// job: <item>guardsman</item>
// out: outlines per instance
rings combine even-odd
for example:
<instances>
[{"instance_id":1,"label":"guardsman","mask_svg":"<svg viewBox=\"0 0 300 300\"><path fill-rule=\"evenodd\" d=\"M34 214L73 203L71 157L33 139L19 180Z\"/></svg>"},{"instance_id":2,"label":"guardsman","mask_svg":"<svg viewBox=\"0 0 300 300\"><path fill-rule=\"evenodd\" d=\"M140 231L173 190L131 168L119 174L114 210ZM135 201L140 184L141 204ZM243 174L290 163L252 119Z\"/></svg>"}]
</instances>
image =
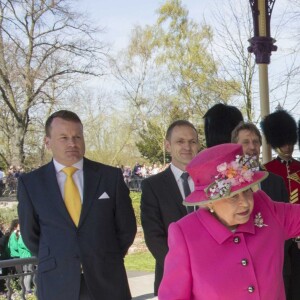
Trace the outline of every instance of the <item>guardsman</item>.
<instances>
[{"instance_id":1,"label":"guardsman","mask_svg":"<svg viewBox=\"0 0 300 300\"><path fill-rule=\"evenodd\" d=\"M284 110L279 110L267 116L266 116L262 122L262 128L268 144L275 150L278 155L276 158L265 164L265 168L269 171L282 176L285 182L289 195L290 203L300 203L300 162L292 157L295 145L297 141L297 126L296 122L292 116Z\"/></svg>"},{"instance_id":2,"label":"guardsman","mask_svg":"<svg viewBox=\"0 0 300 300\"><path fill-rule=\"evenodd\" d=\"M276 152L278 156L274 159L264 165L267 170L281 176L284 180L289 194L289 200L291 203L300 204L300 162L292 157L295 145L297 141L297 124L293 117L287 112L281 109L274 112L265 117L262 121L261 126L267 142ZM291 262L291 279L289 291L287 298L289 300L300 299L300 237L297 237L291 245L289 250Z\"/></svg>"}]
</instances>

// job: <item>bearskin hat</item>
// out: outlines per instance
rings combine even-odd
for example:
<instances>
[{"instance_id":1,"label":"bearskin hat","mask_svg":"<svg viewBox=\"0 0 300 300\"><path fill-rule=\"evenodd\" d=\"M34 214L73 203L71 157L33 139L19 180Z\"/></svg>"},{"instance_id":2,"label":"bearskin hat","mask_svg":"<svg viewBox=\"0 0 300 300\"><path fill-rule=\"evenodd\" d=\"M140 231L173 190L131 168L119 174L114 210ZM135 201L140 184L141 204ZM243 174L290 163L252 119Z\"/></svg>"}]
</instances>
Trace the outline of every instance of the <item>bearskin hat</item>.
<instances>
[{"instance_id":1,"label":"bearskin hat","mask_svg":"<svg viewBox=\"0 0 300 300\"><path fill-rule=\"evenodd\" d=\"M203 118L204 118L204 128L207 148L217 145L231 142L231 134L234 128L243 120L243 116L239 109L233 106L228 105L219 103L210 108L206 113Z\"/></svg>"},{"instance_id":2,"label":"bearskin hat","mask_svg":"<svg viewBox=\"0 0 300 300\"><path fill-rule=\"evenodd\" d=\"M264 134L266 138L267 143L271 145L273 149L279 148L285 145L294 145L297 141L297 126L296 122L292 116L286 111L281 109L274 112L264 117L261 123L261 127Z\"/></svg>"},{"instance_id":3,"label":"bearskin hat","mask_svg":"<svg viewBox=\"0 0 300 300\"><path fill-rule=\"evenodd\" d=\"M298 125L298 137L299 149L300 151L300 120L299 118Z\"/></svg>"}]
</instances>

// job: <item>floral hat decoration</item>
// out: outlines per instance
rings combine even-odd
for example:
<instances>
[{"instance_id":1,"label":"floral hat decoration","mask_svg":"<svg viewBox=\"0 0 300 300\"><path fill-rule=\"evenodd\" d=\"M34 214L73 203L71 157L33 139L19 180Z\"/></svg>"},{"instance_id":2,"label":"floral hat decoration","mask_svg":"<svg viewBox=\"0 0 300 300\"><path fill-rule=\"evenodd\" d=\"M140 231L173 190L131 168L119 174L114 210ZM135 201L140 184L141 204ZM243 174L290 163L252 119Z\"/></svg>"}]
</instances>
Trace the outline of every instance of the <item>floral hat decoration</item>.
<instances>
[{"instance_id":1,"label":"floral hat decoration","mask_svg":"<svg viewBox=\"0 0 300 300\"><path fill-rule=\"evenodd\" d=\"M195 189L183 202L185 206L202 205L208 202L219 200L233 196L256 185L267 177L268 173L264 171L259 171L259 167L257 159L243 154L242 146L238 144L221 144L201 151L187 166L186 169L194 181Z\"/></svg>"}]
</instances>

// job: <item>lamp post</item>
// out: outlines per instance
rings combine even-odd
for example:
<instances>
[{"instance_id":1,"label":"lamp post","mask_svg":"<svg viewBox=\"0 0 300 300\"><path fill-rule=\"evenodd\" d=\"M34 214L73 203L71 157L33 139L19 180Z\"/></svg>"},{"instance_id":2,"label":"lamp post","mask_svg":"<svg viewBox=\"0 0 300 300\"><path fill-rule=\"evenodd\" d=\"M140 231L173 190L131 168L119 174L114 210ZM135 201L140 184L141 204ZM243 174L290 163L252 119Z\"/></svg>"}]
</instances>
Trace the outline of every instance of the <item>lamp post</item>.
<instances>
[{"instance_id":1,"label":"lamp post","mask_svg":"<svg viewBox=\"0 0 300 300\"><path fill-rule=\"evenodd\" d=\"M259 76L260 104L261 114L261 118L262 118L270 113L269 100L269 92L268 69L268 65L270 61L271 52L277 50L277 46L273 44L277 41L270 36L270 26L271 16L275 0L249 0L252 12L254 28L254 36L249 40L250 44L247 50L251 53L254 53L256 63L258 64ZM263 163L266 163L271 160L271 150L270 146L266 142L265 138L263 135L262 148Z\"/></svg>"}]
</instances>

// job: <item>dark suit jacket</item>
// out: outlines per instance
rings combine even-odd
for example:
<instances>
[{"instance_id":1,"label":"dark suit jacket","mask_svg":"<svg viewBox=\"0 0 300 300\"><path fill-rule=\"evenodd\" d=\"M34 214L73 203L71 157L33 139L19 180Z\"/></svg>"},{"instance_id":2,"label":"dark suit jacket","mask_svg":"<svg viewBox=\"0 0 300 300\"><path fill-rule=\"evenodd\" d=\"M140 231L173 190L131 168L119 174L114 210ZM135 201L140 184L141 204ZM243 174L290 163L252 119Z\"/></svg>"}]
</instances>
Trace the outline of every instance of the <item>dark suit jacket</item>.
<instances>
[{"instance_id":1,"label":"dark suit jacket","mask_svg":"<svg viewBox=\"0 0 300 300\"><path fill-rule=\"evenodd\" d=\"M263 181L261 183L261 189L273 200L278 202L282 202L289 203L289 199L287 190L284 182L282 178L282 177L279 176L271 172L269 172L269 176Z\"/></svg>"},{"instance_id":2,"label":"dark suit jacket","mask_svg":"<svg viewBox=\"0 0 300 300\"><path fill-rule=\"evenodd\" d=\"M148 178L142 181L141 212L141 220L144 232L146 244L156 261L156 269L155 276L154 293L156 294L163 275L164 260L168 250L167 238L168 234L168 228L171 223L177 221L187 214L186 207L182 204L183 200L177 183L170 167L164 171Z\"/></svg>"},{"instance_id":3,"label":"dark suit jacket","mask_svg":"<svg viewBox=\"0 0 300 300\"><path fill-rule=\"evenodd\" d=\"M37 282L38 286L38 299L43 300L74 300L79 298L81 271L82 266L87 287L93 299L118 300L123 300L131 299L127 278L124 266L123 259L128 249L133 242L136 232L136 222L128 189L125 184L120 170L112 167L84 159L83 169L84 179L83 204L78 229L74 224L66 208L58 185L53 162L20 177L18 187L18 196L19 204L18 208L22 237L30 251L39 258ZM110 198L98 199L103 193L107 193Z\"/></svg>"}]
</instances>

